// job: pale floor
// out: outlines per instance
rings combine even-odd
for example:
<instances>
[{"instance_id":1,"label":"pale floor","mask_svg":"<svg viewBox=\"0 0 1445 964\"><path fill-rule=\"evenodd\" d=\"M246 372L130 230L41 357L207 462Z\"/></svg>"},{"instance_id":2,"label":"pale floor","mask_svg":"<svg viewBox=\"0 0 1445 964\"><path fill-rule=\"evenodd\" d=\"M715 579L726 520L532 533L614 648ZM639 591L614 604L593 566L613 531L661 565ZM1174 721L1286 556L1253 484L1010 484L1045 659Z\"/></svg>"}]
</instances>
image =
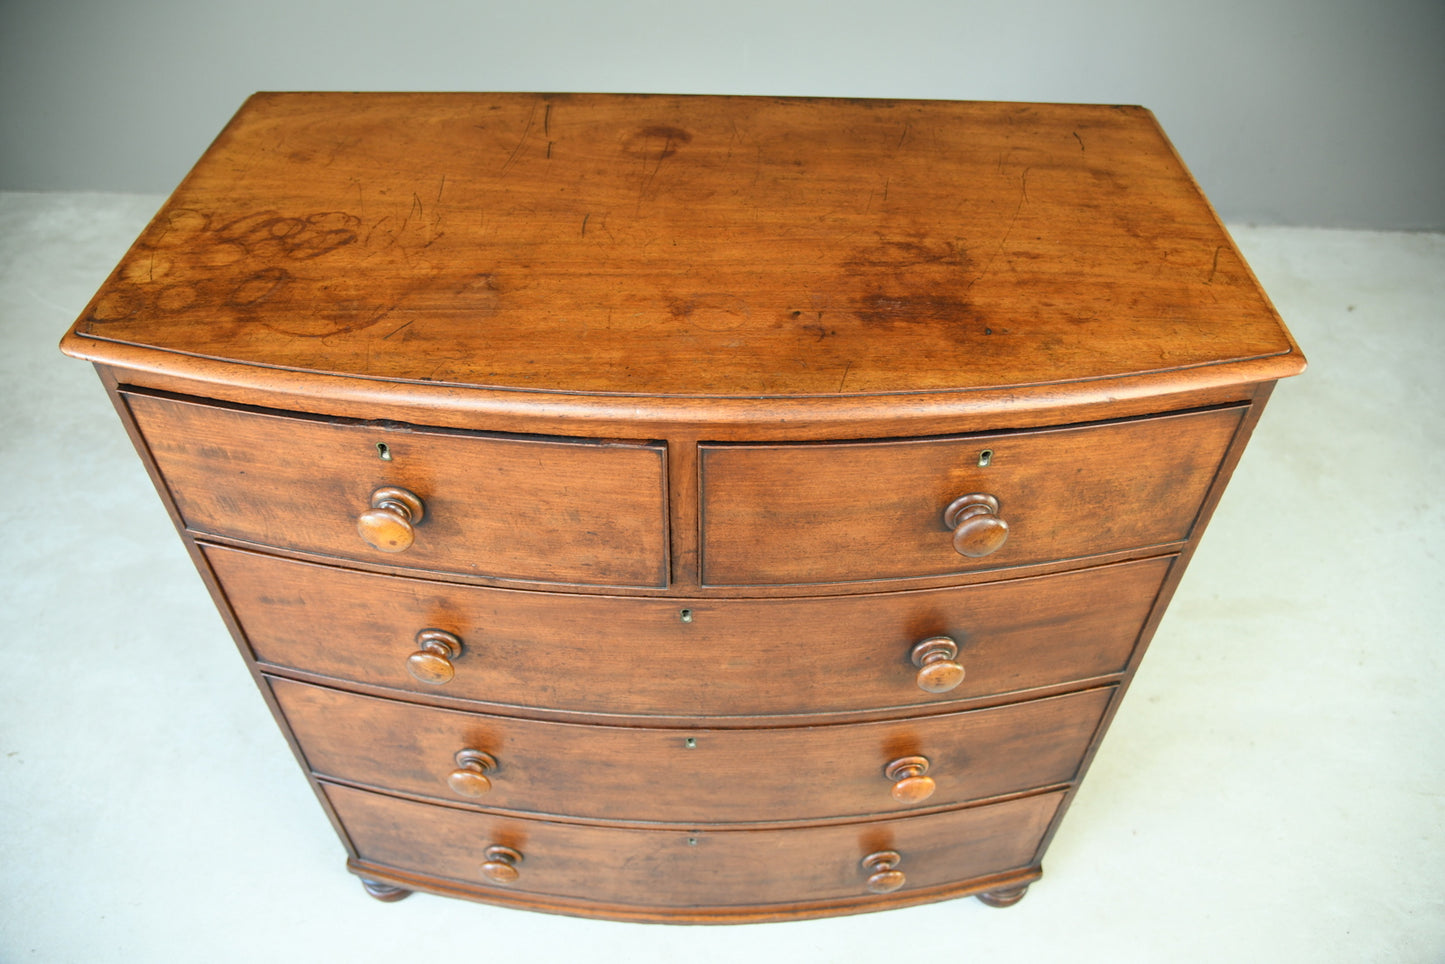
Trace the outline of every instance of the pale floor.
<instances>
[{"instance_id":1,"label":"pale floor","mask_svg":"<svg viewBox=\"0 0 1445 964\"><path fill-rule=\"evenodd\" d=\"M536 915L421 895L391 906L371 901L342 866L342 851L235 652L93 374L54 345L161 199L102 195L0 195L0 384L3 388L0 688L0 961L792 961L1445 961L1445 598L1440 487L1445 474L1445 236L1237 227L1234 234L1313 364L1307 374L1280 386L1114 727L1045 862L1046 876L1016 908L995 911L969 899L875 915L784 924L694 928L621 924Z\"/></svg>"}]
</instances>

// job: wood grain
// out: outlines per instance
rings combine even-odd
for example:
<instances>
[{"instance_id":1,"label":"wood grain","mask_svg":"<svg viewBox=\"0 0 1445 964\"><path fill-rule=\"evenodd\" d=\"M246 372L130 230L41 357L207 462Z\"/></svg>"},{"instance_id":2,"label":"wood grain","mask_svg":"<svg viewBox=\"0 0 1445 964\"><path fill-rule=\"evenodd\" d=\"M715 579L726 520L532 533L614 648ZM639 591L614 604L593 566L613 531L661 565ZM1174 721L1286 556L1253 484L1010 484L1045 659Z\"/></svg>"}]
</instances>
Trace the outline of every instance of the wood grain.
<instances>
[{"instance_id":1,"label":"wood grain","mask_svg":"<svg viewBox=\"0 0 1445 964\"><path fill-rule=\"evenodd\" d=\"M157 349L155 364L183 373L210 357L254 366L408 382L551 393L788 398L1074 384L1166 372L1196 382L1201 368L1274 358L1265 379L1299 370L1297 353L1228 237L1147 110L1129 107L766 98L497 94L322 94L259 94L246 103L79 320L76 336ZM92 358L108 349L71 344Z\"/></svg>"},{"instance_id":2,"label":"wood grain","mask_svg":"<svg viewBox=\"0 0 1445 964\"><path fill-rule=\"evenodd\" d=\"M805 584L909 577L1002 568L1185 540L1243 414L1239 407L1106 425L967 438L848 444L703 446L701 455L703 581L710 585ZM976 560L959 554L943 515L951 502L968 492L994 495L1010 530L1003 546Z\"/></svg>"},{"instance_id":3,"label":"wood grain","mask_svg":"<svg viewBox=\"0 0 1445 964\"><path fill-rule=\"evenodd\" d=\"M760 729L709 730L703 721L688 729L564 724L467 714L366 697L275 678L269 684L312 769L321 777L459 803L472 802L447 786L458 750L479 750L497 759L488 793L474 802L489 809L626 822L693 824L804 821L905 811L924 798L895 799L888 765L903 756L925 756L936 789L925 803L936 808L1070 782L1113 692L1111 687L987 709L901 721Z\"/></svg>"},{"instance_id":4,"label":"wood grain","mask_svg":"<svg viewBox=\"0 0 1445 964\"><path fill-rule=\"evenodd\" d=\"M665 452L661 445L581 442L440 431L392 424L376 425L297 417L135 394L127 402L187 526L200 532L311 553L412 567L542 582L658 586L667 582ZM426 505L426 518L415 527L415 542L403 552L384 552L369 545L357 531L357 518L371 508L373 491L396 484L416 493Z\"/></svg>"},{"instance_id":5,"label":"wood grain","mask_svg":"<svg viewBox=\"0 0 1445 964\"><path fill-rule=\"evenodd\" d=\"M323 791L347 825L361 860L417 874L443 886L450 882L486 884L481 868L488 845L510 846L523 855L522 874L505 892L489 889L496 900L536 893L608 908L607 917L646 907L665 919L670 911L706 910L716 920L729 908L797 910L810 901L857 897L856 911L890 904L868 893L862 857L884 848L898 851L906 862L908 885L891 896L1025 869L1033 865L1039 838L1059 804L1060 794L1042 794L984 806L871 824L847 824L786 830L691 829L670 831L588 827L494 815L416 803L329 784Z\"/></svg>"},{"instance_id":6,"label":"wood grain","mask_svg":"<svg viewBox=\"0 0 1445 964\"><path fill-rule=\"evenodd\" d=\"M769 921L886 908L978 892L999 906L1020 897L1102 737L1275 379L1301 372L1305 361L1151 114L1133 107L672 96L327 93L258 95L249 100L146 229L61 343L95 365L268 703L371 894L389 900L418 889L530 908L632 920Z\"/></svg>"},{"instance_id":7,"label":"wood grain","mask_svg":"<svg viewBox=\"0 0 1445 964\"><path fill-rule=\"evenodd\" d=\"M764 600L650 599L510 591L408 580L336 569L206 545L204 556L219 577L255 656L261 663L409 693L483 702L493 708L549 708L595 714L727 718L925 706L1108 676L1123 671L1170 561L1166 558L972 587L846 597ZM956 688L940 695L920 690L910 652L919 641L943 634L957 641L967 677ZM417 682L405 668L423 628L450 630L463 641L452 680L440 686Z\"/></svg>"}]
</instances>

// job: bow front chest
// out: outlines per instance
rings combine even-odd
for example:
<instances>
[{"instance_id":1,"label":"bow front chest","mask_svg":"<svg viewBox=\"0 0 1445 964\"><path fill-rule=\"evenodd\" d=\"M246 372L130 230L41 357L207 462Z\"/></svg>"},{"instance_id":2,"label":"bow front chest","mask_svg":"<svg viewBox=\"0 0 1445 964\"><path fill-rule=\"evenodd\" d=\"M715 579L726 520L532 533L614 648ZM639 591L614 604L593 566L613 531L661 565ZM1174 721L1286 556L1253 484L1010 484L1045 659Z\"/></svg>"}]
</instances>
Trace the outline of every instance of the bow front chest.
<instances>
[{"instance_id":1,"label":"bow front chest","mask_svg":"<svg viewBox=\"0 0 1445 964\"><path fill-rule=\"evenodd\" d=\"M1023 896L1276 380L1303 370L1302 356L1148 111L1130 107L662 96L658 95L259 94L245 104L146 229L62 343L95 364L259 686L369 893L389 900L420 890L542 910L633 920L740 921L854 913L974 893L999 906Z\"/></svg>"}]
</instances>

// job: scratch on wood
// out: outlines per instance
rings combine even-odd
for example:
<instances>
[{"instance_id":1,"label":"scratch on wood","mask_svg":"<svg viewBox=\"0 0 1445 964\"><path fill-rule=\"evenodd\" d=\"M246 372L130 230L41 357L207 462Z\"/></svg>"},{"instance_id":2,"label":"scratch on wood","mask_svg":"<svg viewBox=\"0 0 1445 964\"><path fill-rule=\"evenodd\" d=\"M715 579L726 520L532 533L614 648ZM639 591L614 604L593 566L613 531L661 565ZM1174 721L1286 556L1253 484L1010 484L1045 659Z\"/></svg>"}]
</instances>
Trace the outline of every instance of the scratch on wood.
<instances>
[{"instance_id":1,"label":"scratch on wood","mask_svg":"<svg viewBox=\"0 0 1445 964\"><path fill-rule=\"evenodd\" d=\"M550 137L550 115L552 108L552 103L547 103L545 107L544 116L544 136Z\"/></svg>"},{"instance_id":2,"label":"scratch on wood","mask_svg":"<svg viewBox=\"0 0 1445 964\"><path fill-rule=\"evenodd\" d=\"M545 155L546 159L550 159L552 154L552 148L554 142L549 140L547 146Z\"/></svg>"},{"instance_id":3,"label":"scratch on wood","mask_svg":"<svg viewBox=\"0 0 1445 964\"><path fill-rule=\"evenodd\" d=\"M590 219L590 212L583 217L581 225L581 236L585 238L588 220Z\"/></svg>"},{"instance_id":4,"label":"scratch on wood","mask_svg":"<svg viewBox=\"0 0 1445 964\"><path fill-rule=\"evenodd\" d=\"M1021 174L1021 185L1019 199L1010 221L996 248L983 268L966 286L965 291L969 290L980 280L989 273L993 264L1006 245L1019 217L1022 208L1028 197L1027 192L1027 178L1031 168L1025 167Z\"/></svg>"},{"instance_id":5,"label":"scratch on wood","mask_svg":"<svg viewBox=\"0 0 1445 964\"><path fill-rule=\"evenodd\" d=\"M851 369L851 361L845 367L839 382L837 392L842 393Z\"/></svg>"},{"instance_id":6,"label":"scratch on wood","mask_svg":"<svg viewBox=\"0 0 1445 964\"><path fill-rule=\"evenodd\" d=\"M909 133L911 128L911 121L906 121L901 135L895 148L895 150L901 148Z\"/></svg>"},{"instance_id":7,"label":"scratch on wood","mask_svg":"<svg viewBox=\"0 0 1445 964\"><path fill-rule=\"evenodd\" d=\"M1077 131L1072 132L1074 138L1078 141L1080 147L1081 153L1086 151L1084 143L1081 138Z\"/></svg>"},{"instance_id":8,"label":"scratch on wood","mask_svg":"<svg viewBox=\"0 0 1445 964\"><path fill-rule=\"evenodd\" d=\"M398 229L398 235L406 229L413 215L424 216L424 208L417 194L413 191L413 204L411 208Z\"/></svg>"},{"instance_id":9,"label":"scratch on wood","mask_svg":"<svg viewBox=\"0 0 1445 964\"><path fill-rule=\"evenodd\" d=\"M363 243L365 245L369 245L371 240L372 236L381 225L387 221L392 219L390 215L385 215L375 222L371 227Z\"/></svg>"},{"instance_id":10,"label":"scratch on wood","mask_svg":"<svg viewBox=\"0 0 1445 964\"><path fill-rule=\"evenodd\" d=\"M501 170L504 174L515 160L526 141L535 120L536 104L534 103L523 131L516 145L503 165Z\"/></svg>"},{"instance_id":11,"label":"scratch on wood","mask_svg":"<svg viewBox=\"0 0 1445 964\"><path fill-rule=\"evenodd\" d=\"M394 335L411 325L414 321L414 319L405 322L387 334L383 336L383 340L391 338Z\"/></svg>"},{"instance_id":12,"label":"scratch on wood","mask_svg":"<svg viewBox=\"0 0 1445 964\"><path fill-rule=\"evenodd\" d=\"M442 174L435 201L440 202L445 187L446 175Z\"/></svg>"},{"instance_id":13,"label":"scratch on wood","mask_svg":"<svg viewBox=\"0 0 1445 964\"><path fill-rule=\"evenodd\" d=\"M891 181L891 177L885 179L885 183L883 191L883 200L886 202L888 198L889 188Z\"/></svg>"},{"instance_id":14,"label":"scratch on wood","mask_svg":"<svg viewBox=\"0 0 1445 964\"><path fill-rule=\"evenodd\" d=\"M1223 250L1223 246L1216 246L1214 253L1210 272L1204 283L1208 286L1212 284L1217 272L1219 263L1220 255Z\"/></svg>"}]
</instances>

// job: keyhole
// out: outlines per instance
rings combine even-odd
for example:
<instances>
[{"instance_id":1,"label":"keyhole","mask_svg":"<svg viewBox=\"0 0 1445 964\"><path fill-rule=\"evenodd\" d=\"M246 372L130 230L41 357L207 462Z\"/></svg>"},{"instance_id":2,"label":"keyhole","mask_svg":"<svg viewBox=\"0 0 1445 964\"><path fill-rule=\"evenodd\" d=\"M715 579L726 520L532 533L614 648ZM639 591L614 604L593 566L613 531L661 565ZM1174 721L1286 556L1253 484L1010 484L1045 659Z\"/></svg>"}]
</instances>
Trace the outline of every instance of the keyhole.
<instances>
[{"instance_id":1,"label":"keyhole","mask_svg":"<svg viewBox=\"0 0 1445 964\"><path fill-rule=\"evenodd\" d=\"M691 623L693 620L693 612L689 609L681 609L679 616L682 623Z\"/></svg>"},{"instance_id":2,"label":"keyhole","mask_svg":"<svg viewBox=\"0 0 1445 964\"><path fill-rule=\"evenodd\" d=\"M388 445L383 442L377 442L376 446L378 457L383 460L390 461L393 459Z\"/></svg>"},{"instance_id":3,"label":"keyhole","mask_svg":"<svg viewBox=\"0 0 1445 964\"><path fill-rule=\"evenodd\" d=\"M978 467L988 467L991 463L994 454L992 450L985 449L981 452L978 459Z\"/></svg>"}]
</instances>

